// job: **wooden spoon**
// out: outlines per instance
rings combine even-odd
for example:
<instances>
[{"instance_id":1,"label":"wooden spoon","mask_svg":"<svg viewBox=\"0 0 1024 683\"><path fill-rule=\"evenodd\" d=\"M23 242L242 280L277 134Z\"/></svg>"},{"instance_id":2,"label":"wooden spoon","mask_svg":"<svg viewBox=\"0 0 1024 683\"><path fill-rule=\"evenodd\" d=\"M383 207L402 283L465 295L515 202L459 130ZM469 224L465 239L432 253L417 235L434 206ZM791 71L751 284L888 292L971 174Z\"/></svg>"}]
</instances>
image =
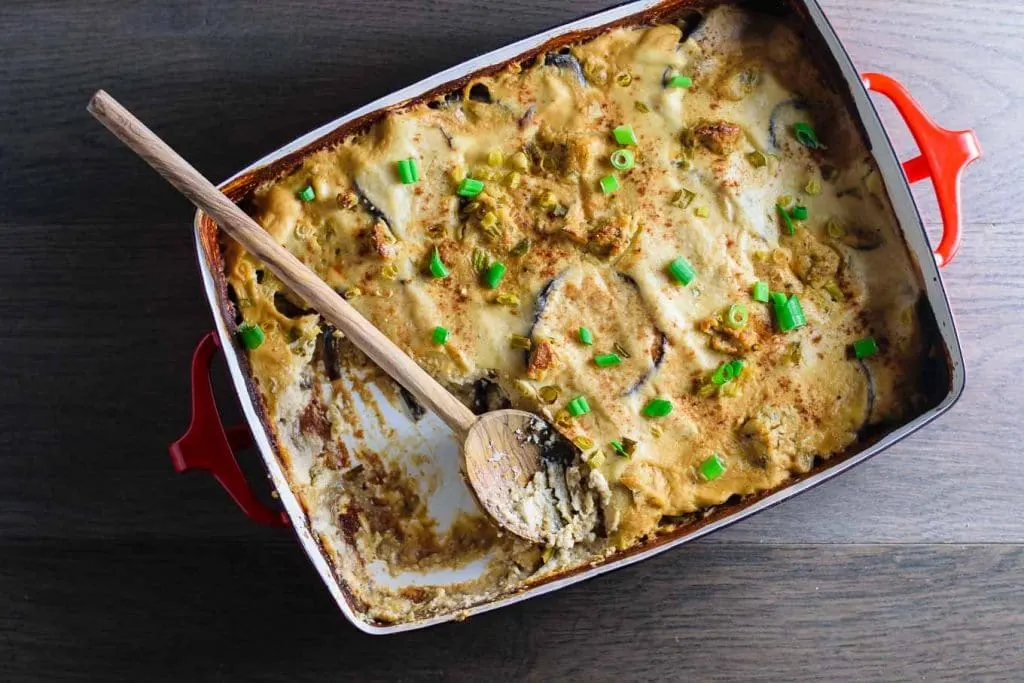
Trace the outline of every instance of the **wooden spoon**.
<instances>
[{"instance_id":1,"label":"wooden spoon","mask_svg":"<svg viewBox=\"0 0 1024 683\"><path fill-rule=\"evenodd\" d=\"M91 99L86 109L194 204L209 215L248 251L256 257L297 294L308 302L388 374L443 420L462 442L462 469L481 505L500 526L528 540L544 542L544 533L517 514L517 498L542 465L539 433L558 433L539 417L523 411L508 409L490 412L478 417L436 381L296 257L281 246L260 226L179 155L106 92L100 90Z\"/></svg>"}]
</instances>

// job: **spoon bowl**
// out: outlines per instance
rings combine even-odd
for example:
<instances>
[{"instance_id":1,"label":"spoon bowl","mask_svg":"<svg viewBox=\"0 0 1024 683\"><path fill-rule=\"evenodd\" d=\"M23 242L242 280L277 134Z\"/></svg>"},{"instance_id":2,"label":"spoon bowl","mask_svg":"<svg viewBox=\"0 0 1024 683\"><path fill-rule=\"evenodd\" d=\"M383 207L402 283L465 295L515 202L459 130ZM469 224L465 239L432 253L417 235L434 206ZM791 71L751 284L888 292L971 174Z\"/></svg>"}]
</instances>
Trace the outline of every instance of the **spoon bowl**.
<instances>
[{"instance_id":1,"label":"spoon bowl","mask_svg":"<svg viewBox=\"0 0 1024 683\"><path fill-rule=\"evenodd\" d=\"M521 499L527 487L544 465L543 458L555 439L561 439L560 435L541 418L521 410L505 409L486 413L479 417L467 433L462 447L463 471L481 506L500 526L525 539L537 542L545 542L543 531L535 521L527 518L522 511Z\"/></svg>"}]
</instances>

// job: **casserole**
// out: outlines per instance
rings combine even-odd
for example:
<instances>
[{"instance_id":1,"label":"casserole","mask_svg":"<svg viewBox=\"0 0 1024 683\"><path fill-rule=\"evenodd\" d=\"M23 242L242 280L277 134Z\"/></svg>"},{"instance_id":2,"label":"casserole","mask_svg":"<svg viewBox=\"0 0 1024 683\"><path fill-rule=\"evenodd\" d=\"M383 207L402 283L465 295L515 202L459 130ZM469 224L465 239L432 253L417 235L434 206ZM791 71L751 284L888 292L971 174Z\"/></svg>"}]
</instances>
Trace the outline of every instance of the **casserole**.
<instances>
[{"instance_id":1,"label":"casserole","mask_svg":"<svg viewBox=\"0 0 1024 683\"><path fill-rule=\"evenodd\" d=\"M838 68L862 125L907 245L920 270L920 284L936 324L936 339L942 349L944 375L933 406L900 427L874 435L874 443L832 458L786 486L723 505L703 515L681 520L677 528L599 559L590 571L580 565L517 585L518 594L468 595L464 604L446 603L444 613L424 619L425 611L391 626L358 621L364 628L375 631L418 626L459 615L462 608L474 612L555 587L597 572L606 570L695 537L749 514L845 469L927 422L953 403L963 386L963 369L949 311L932 260L928 257L927 241L908 192L877 119L844 54L838 54ZM204 279L235 381L254 434L282 500L308 552L350 619L366 614L366 606L354 592L350 574L340 581L338 574L361 560L354 548L327 547L330 542L315 529L322 528L317 507L304 506L294 492L307 485L284 470L274 451L281 447L263 427L260 411L263 407L241 369L246 360L239 358L230 343L231 312L227 301L222 258L215 231L202 216L197 216L197 233ZM582 39L585 30L618 21L653 21L681 9L682 3L635 3L555 30L475 60L386 98L299 140L235 177L224 186L228 195L239 198L286 166L291 166L317 148L332 144L329 132L344 124L359 125L374 117L374 112L420 95L437 96L447 88L443 84L528 51L549 53L551 47ZM944 166L935 149L961 151L960 166L978 154L976 143L970 133L946 134L915 121L915 135L933 135L932 146L922 145L925 160L910 165L909 172L919 175L925 167L937 176ZM935 183L941 194L946 193L943 215L949 219L939 252L947 262L954 252L959 230L955 209L947 216L945 208L956 200L954 177L952 196L944 176ZM814 5L797 7L810 27L821 31L814 35L835 55L837 46L818 9ZM191 433L171 449L180 467L187 467L198 437ZM376 448L400 449L401 439L387 440L387 426L359 437ZM422 592L415 577L390 575L376 580L397 582L397 594ZM870 84L891 91L900 103L903 93L883 77L871 76ZM252 504L238 488L237 471L230 482L242 504ZM422 439L438 439L429 424L417 431ZM383 422L402 425L402 415L385 413ZM206 417L207 428L223 443L225 438ZM448 578L452 586L467 580L465 574ZM210 342L205 343L204 357L208 359ZM440 472L441 488L447 473ZM428 582L446 581L434 576Z\"/></svg>"}]
</instances>

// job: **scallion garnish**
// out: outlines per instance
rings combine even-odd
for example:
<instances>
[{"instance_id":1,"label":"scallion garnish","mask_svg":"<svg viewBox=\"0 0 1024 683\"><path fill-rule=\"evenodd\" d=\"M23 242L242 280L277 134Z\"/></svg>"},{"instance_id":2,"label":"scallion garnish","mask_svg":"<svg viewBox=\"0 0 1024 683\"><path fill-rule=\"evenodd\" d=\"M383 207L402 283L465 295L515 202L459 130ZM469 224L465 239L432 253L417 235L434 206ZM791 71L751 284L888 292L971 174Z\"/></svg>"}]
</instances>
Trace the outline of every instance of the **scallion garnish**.
<instances>
[{"instance_id":1,"label":"scallion garnish","mask_svg":"<svg viewBox=\"0 0 1024 683\"><path fill-rule=\"evenodd\" d=\"M712 384L719 386L726 384L734 378L735 369L728 361L719 365L711 376L711 380Z\"/></svg>"},{"instance_id":2,"label":"scallion garnish","mask_svg":"<svg viewBox=\"0 0 1024 683\"><path fill-rule=\"evenodd\" d=\"M261 327L257 324L244 323L237 328L243 345L250 350L254 350L263 344L265 340L265 334Z\"/></svg>"},{"instance_id":3,"label":"scallion garnish","mask_svg":"<svg viewBox=\"0 0 1024 683\"><path fill-rule=\"evenodd\" d=\"M620 188L619 182L615 175L609 174L599 179L599 184L601 189L604 194L612 194Z\"/></svg>"},{"instance_id":4,"label":"scallion garnish","mask_svg":"<svg viewBox=\"0 0 1024 683\"><path fill-rule=\"evenodd\" d=\"M793 208L790 213L790 217L794 220L803 221L807 219L808 215L808 211L806 207L801 205L798 205Z\"/></svg>"},{"instance_id":5,"label":"scallion garnish","mask_svg":"<svg viewBox=\"0 0 1024 683\"><path fill-rule=\"evenodd\" d=\"M399 179L404 184L413 184L419 180L419 172L417 162L415 158L407 158L409 159L400 160L396 163Z\"/></svg>"},{"instance_id":6,"label":"scallion garnish","mask_svg":"<svg viewBox=\"0 0 1024 683\"><path fill-rule=\"evenodd\" d=\"M610 353L606 354L599 354L594 357L594 364L602 368L614 366L621 363L621 357L615 353Z\"/></svg>"},{"instance_id":7,"label":"scallion garnish","mask_svg":"<svg viewBox=\"0 0 1024 683\"><path fill-rule=\"evenodd\" d=\"M681 257L677 257L667 267L668 272L680 283L685 286L694 280L696 276L696 272L690 263Z\"/></svg>"},{"instance_id":8,"label":"scallion garnish","mask_svg":"<svg viewBox=\"0 0 1024 683\"><path fill-rule=\"evenodd\" d=\"M507 268L503 263L496 261L490 265L485 274L485 281L489 289L497 289L507 270Z\"/></svg>"},{"instance_id":9,"label":"scallion garnish","mask_svg":"<svg viewBox=\"0 0 1024 683\"><path fill-rule=\"evenodd\" d=\"M484 184L482 181L467 177L462 179L456 191L457 194L462 197L471 198L475 197L481 193L484 188Z\"/></svg>"},{"instance_id":10,"label":"scallion garnish","mask_svg":"<svg viewBox=\"0 0 1024 683\"><path fill-rule=\"evenodd\" d=\"M449 332L444 326L436 326L432 333L432 342L437 345L442 345L446 343L449 337Z\"/></svg>"},{"instance_id":11,"label":"scallion garnish","mask_svg":"<svg viewBox=\"0 0 1024 683\"><path fill-rule=\"evenodd\" d=\"M509 335L509 342L511 347L524 350L530 350L532 347L532 339L528 336L516 334Z\"/></svg>"},{"instance_id":12,"label":"scallion garnish","mask_svg":"<svg viewBox=\"0 0 1024 683\"><path fill-rule=\"evenodd\" d=\"M642 413L645 417L656 418L667 416L671 412L673 407L671 401L661 398L656 398L649 401L642 410Z\"/></svg>"},{"instance_id":13,"label":"scallion garnish","mask_svg":"<svg viewBox=\"0 0 1024 683\"><path fill-rule=\"evenodd\" d=\"M806 147L813 149L823 149L824 147L820 142L812 126L807 123L800 122L793 125L793 131L798 142Z\"/></svg>"},{"instance_id":14,"label":"scallion garnish","mask_svg":"<svg viewBox=\"0 0 1024 683\"><path fill-rule=\"evenodd\" d=\"M613 129L613 135L616 141L619 145L636 145L638 141L634 131L630 125L626 124L617 127Z\"/></svg>"},{"instance_id":15,"label":"scallion garnish","mask_svg":"<svg viewBox=\"0 0 1024 683\"><path fill-rule=\"evenodd\" d=\"M632 151L625 149L619 149L612 153L610 160L611 165L616 169L622 171L630 170L635 165L635 156Z\"/></svg>"},{"instance_id":16,"label":"scallion garnish","mask_svg":"<svg viewBox=\"0 0 1024 683\"><path fill-rule=\"evenodd\" d=\"M756 301L766 303L769 301L769 287L768 283L761 281L754 283L752 290L752 298Z\"/></svg>"},{"instance_id":17,"label":"scallion garnish","mask_svg":"<svg viewBox=\"0 0 1024 683\"><path fill-rule=\"evenodd\" d=\"M776 204L777 213L782 220L788 234L793 236L795 233L795 228L793 224L792 219L786 209L780 204Z\"/></svg>"},{"instance_id":18,"label":"scallion garnish","mask_svg":"<svg viewBox=\"0 0 1024 683\"><path fill-rule=\"evenodd\" d=\"M718 478L726 471L726 467L725 463L717 453L713 453L710 457L706 459L700 464L699 469L701 475L706 481L711 481Z\"/></svg>"},{"instance_id":19,"label":"scallion garnish","mask_svg":"<svg viewBox=\"0 0 1024 683\"><path fill-rule=\"evenodd\" d=\"M747 307L742 304L738 303L730 306L727 313L725 322L730 328L737 329L741 329L745 328L748 322L749 316Z\"/></svg>"},{"instance_id":20,"label":"scallion garnish","mask_svg":"<svg viewBox=\"0 0 1024 683\"><path fill-rule=\"evenodd\" d=\"M680 75L673 75L666 83L666 87L683 88L691 88L693 82L691 77Z\"/></svg>"},{"instance_id":21,"label":"scallion garnish","mask_svg":"<svg viewBox=\"0 0 1024 683\"><path fill-rule=\"evenodd\" d=\"M776 321L781 332L787 332L802 327L806 325L806 320L799 301L796 295L792 295L780 305L776 299L774 309Z\"/></svg>"},{"instance_id":22,"label":"scallion garnish","mask_svg":"<svg viewBox=\"0 0 1024 683\"><path fill-rule=\"evenodd\" d=\"M299 191L298 196L299 199L304 202L312 202L315 198L315 191L311 185L307 185Z\"/></svg>"},{"instance_id":23,"label":"scallion garnish","mask_svg":"<svg viewBox=\"0 0 1024 683\"><path fill-rule=\"evenodd\" d=\"M868 337L858 340L853 343L853 351L856 358L861 359L867 358L875 355L878 351L878 346L876 340L872 337Z\"/></svg>"},{"instance_id":24,"label":"scallion garnish","mask_svg":"<svg viewBox=\"0 0 1024 683\"><path fill-rule=\"evenodd\" d=\"M578 336L581 343L588 346L593 344L593 336L591 330L585 327L580 327L578 331Z\"/></svg>"},{"instance_id":25,"label":"scallion garnish","mask_svg":"<svg viewBox=\"0 0 1024 683\"><path fill-rule=\"evenodd\" d=\"M429 264L429 269L432 275L436 278L444 278L448 276L450 272L441 259L438 248L436 246L432 252Z\"/></svg>"},{"instance_id":26,"label":"scallion garnish","mask_svg":"<svg viewBox=\"0 0 1024 683\"><path fill-rule=\"evenodd\" d=\"M590 413L590 408L585 397L581 395L573 399L568 403L567 408L568 412L574 417L581 416Z\"/></svg>"}]
</instances>

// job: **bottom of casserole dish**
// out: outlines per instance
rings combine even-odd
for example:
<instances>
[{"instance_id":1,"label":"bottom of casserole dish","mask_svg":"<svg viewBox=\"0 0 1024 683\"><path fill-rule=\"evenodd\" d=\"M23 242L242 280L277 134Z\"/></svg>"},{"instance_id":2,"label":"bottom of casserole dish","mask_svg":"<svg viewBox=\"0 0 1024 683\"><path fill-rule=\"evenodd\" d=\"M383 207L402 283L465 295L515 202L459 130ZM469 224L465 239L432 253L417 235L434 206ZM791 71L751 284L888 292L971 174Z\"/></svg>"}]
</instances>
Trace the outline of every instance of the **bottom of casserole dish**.
<instances>
[{"instance_id":1,"label":"bottom of casserole dish","mask_svg":"<svg viewBox=\"0 0 1024 683\"><path fill-rule=\"evenodd\" d=\"M422 412L343 338L330 331L235 245L213 246L224 296L246 325L260 325L267 341L247 354L253 393L297 497L356 614L374 624L408 623L467 610L599 564L650 550L736 512L863 449L877 436L928 411L948 385L921 290L875 167L838 99L816 81L796 33L777 17L747 15L737 10L711 10L702 32L627 27L559 53L540 77L556 94L593 86L571 64L594 64L594 55L628 53L633 61L608 73L609 107L615 108L621 89L651 81L649 61L682 48L679 68L695 74L684 102L704 117L692 123L676 92L659 92L635 112L687 120L689 156L676 166L700 191L666 198L671 213L657 217L680 248L693 248L706 273L705 284L688 290L682 307L703 313L686 322L657 311L651 366L643 380L670 393L692 419L669 432L670 439L693 440L695 424L717 444L730 444L730 475L709 486L720 475L700 468L707 453L662 444L651 456L604 452L577 466L610 491L602 506L602 527L575 547L543 548L499 531L480 513L459 474L457 445L439 420ZM384 302L405 300L404 282L365 284L364 271L382 272L396 246L376 233L382 217L406 211L379 176L365 175L350 189L332 171L334 150L324 148L279 178L270 178L245 199L249 212L351 299L354 305L479 411L507 400L561 423L561 415L516 393L516 387L545 388L511 380L511 370L460 373L425 349L426 327L402 337L415 315ZM651 294L663 286L644 261L644 251L658 253L653 224L643 232L627 220L606 245L603 227L587 236L557 221L576 218L564 191L545 207L550 174L541 160L536 178L523 173L557 231L532 235L534 246L558 239L585 254L575 286L586 292L589 272L625 273L622 296L608 295L629 315L651 306ZM810 321L836 329L781 338L753 300L749 335L700 302L734 290L714 280L769 281L774 289L801 293ZM830 140L841 169L782 137L800 116L809 91L832 114ZM333 233L355 225L354 235L368 233L377 253L354 263L318 261ZM617 417L616 427L659 440L664 428L625 411L643 404L632 398L607 412ZM884 347L877 361L843 358L846 345L873 331ZM728 386L712 378L720 360L737 356L748 362L745 379ZM738 47L753 28L779 47L754 60ZM580 189L581 211L598 214L610 205L596 191ZM640 163L651 195L664 188L650 153ZM595 369L579 363L559 380L569 386ZM399 241L419 260L428 251L407 232ZM590 433L605 443L619 434L592 423ZM469 115L486 121L489 111L474 111L473 89L466 87ZM779 85L788 78L801 83L808 92L790 93ZM494 95L505 93L500 73L487 80ZM384 147L391 124L386 121L373 133ZM311 198L335 195L339 203L319 208ZM772 182L750 184L752 173L774 173ZM793 205L816 212L804 226ZM565 430L592 443L577 421ZM554 339L569 318L541 331ZM846 223L820 221L817 214L841 214ZM470 227L487 233L486 213ZM543 120L546 108L537 105L528 117ZM606 116L600 111L592 126L604 130ZM739 244L736 261L719 257ZM513 329L507 321L493 326L502 335ZM549 252L556 261L567 252L561 245ZM679 353L690 354L692 366L678 364ZM682 380L695 367L705 379ZM568 346L555 351L563 359L575 352ZM767 403L747 409L753 395ZM445 248L450 266L460 256ZM570 298L560 311L576 311ZM651 345L643 338L628 350Z\"/></svg>"}]
</instances>

